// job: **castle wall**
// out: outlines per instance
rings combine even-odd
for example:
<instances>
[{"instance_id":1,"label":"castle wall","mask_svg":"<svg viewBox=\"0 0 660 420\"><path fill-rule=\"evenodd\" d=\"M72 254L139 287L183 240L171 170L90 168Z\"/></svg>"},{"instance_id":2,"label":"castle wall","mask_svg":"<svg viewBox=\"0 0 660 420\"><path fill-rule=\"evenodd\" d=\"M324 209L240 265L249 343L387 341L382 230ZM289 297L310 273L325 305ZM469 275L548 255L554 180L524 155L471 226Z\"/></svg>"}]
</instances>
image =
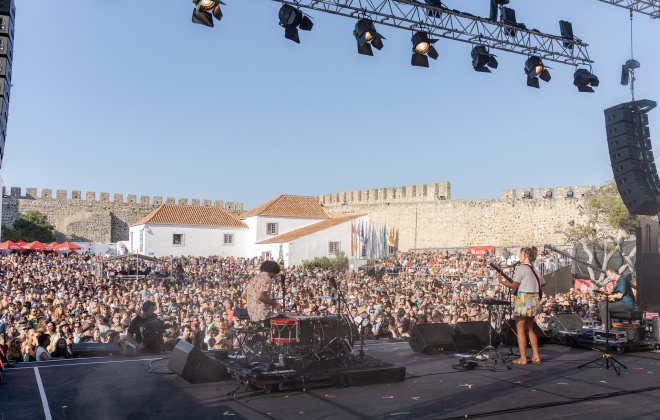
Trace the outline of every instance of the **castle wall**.
<instances>
[{"instance_id":1,"label":"castle wall","mask_svg":"<svg viewBox=\"0 0 660 420\"><path fill-rule=\"evenodd\" d=\"M586 220L578 206L584 207L585 201L591 192L595 190L594 186L526 188L503 190L500 199L470 200L452 200L449 183L421 185L340 193L317 196L327 213L333 215L368 212L370 222L381 223L395 227L399 232L398 248L403 251L414 249L456 247L475 245L485 245L502 246L520 244L540 245L548 243L563 243L565 239L562 233L569 227L569 222L582 223Z\"/></svg>"},{"instance_id":2,"label":"castle wall","mask_svg":"<svg viewBox=\"0 0 660 420\"><path fill-rule=\"evenodd\" d=\"M124 199L124 194L114 194L111 202L109 193L104 192L98 193L87 191L83 197L80 191L57 190L54 195L51 189L43 188L38 196L36 188L26 188L24 196L20 188L10 188L10 194L5 194L2 206L2 225L10 227L23 213L33 210L38 211L46 216L49 222L55 226L55 241L100 242L115 242L128 239L129 226L148 214L163 203L163 197L156 197L129 195ZM215 200L213 206L221 207L236 216L244 212L242 203L226 202ZM205 200L181 198L178 204L207 205L213 205L211 200ZM166 202L175 203L174 197L167 197Z\"/></svg>"}]
</instances>

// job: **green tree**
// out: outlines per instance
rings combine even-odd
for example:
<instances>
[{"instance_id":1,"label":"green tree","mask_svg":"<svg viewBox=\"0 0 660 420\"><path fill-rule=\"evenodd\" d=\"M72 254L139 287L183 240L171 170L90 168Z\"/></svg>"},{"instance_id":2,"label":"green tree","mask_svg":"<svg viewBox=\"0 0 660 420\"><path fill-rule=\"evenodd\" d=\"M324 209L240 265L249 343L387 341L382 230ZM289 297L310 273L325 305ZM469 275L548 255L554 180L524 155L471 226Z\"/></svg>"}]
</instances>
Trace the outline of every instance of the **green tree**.
<instances>
[{"instance_id":1,"label":"green tree","mask_svg":"<svg viewBox=\"0 0 660 420\"><path fill-rule=\"evenodd\" d=\"M302 264L303 268L308 269L312 269L317 268L328 271L344 271L348 270L349 266L349 260L345 253L339 251L334 258L329 258L326 256L321 257L317 257L311 260L303 260Z\"/></svg>"},{"instance_id":2,"label":"green tree","mask_svg":"<svg viewBox=\"0 0 660 420\"><path fill-rule=\"evenodd\" d=\"M28 211L22 214L18 220L14 223L13 228L2 228L2 232L4 240L9 240L16 241L21 240L28 242L38 241L47 243L54 241L54 226L49 223L45 215L37 211Z\"/></svg>"},{"instance_id":3,"label":"green tree","mask_svg":"<svg viewBox=\"0 0 660 420\"><path fill-rule=\"evenodd\" d=\"M633 269L634 263L635 248L629 251L625 251L625 245L634 239L637 217L629 213L619 194L615 182L611 180L606 184L600 187L586 200L585 207L581 208L582 215L585 216L584 223L575 224L564 232L568 242L573 244L577 248L582 249L588 256L588 262L600 266L604 271L613 256L619 255L625 263L619 271L623 272L626 268ZM594 272L589 268L592 278L597 278ZM599 280L604 279L604 274L600 273ZM599 261L598 255L602 255L602 260Z\"/></svg>"}]
</instances>

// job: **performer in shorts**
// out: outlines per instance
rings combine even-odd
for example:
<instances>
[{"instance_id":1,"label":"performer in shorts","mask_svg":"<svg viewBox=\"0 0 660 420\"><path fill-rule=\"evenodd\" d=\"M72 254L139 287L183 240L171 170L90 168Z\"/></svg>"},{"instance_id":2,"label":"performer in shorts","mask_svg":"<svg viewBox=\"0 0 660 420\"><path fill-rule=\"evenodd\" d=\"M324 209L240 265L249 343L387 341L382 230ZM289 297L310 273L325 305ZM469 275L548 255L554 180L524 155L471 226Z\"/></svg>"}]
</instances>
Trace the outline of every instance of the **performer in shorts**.
<instances>
[{"instance_id":1,"label":"performer in shorts","mask_svg":"<svg viewBox=\"0 0 660 420\"><path fill-rule=\"evenodd\" d=\"M498 276L498 281L503 285L513 290L518 289L517 298L514 306L513 313L516 325L518 344L520 351L520 358L513 361L514 364L523 365L527 365L526 347L528 339L532 348L532 355L531 362L535 364L540 364L541 362L538 350L538 340L536 335L533 330L533 325L535 321L535 317L541 309L540 305L541 287L545 286L545 281L542 275L534 268L533 263L538 255L538 251L536 247L526 247L521 249L519 258L521 263L514 275L512 283L502 279L501 272Z\"/></svg>"}]
</instances>

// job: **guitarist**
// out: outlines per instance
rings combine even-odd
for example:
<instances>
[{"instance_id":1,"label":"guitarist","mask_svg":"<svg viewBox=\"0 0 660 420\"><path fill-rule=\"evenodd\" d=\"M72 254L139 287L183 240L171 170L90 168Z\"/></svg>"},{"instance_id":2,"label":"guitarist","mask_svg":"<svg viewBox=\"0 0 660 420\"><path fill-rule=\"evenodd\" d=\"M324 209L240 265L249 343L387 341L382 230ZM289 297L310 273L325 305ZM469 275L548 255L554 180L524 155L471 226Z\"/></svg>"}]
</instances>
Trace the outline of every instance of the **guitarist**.
<instances>
[{"instance_id":1,"label":"guitarist","mask_svg":"<svg viewBox=\"0 0 660 420\"><path fill-rule=\"evenodd\" d=\"M631 311L634 306L635 299L630 282L622 275L619 274L617 268L613 266L608 266L606 272L606 276L609 282L617 282L611 294L606 297L610 302L602 301L598 303L599 312L600 312L604 327L610 326L610 313L619 312ZM609 307L609 311L608 313L607 307Z\"/></svg>"},{"instance_id":2,"label":"guitarist","mask_svg":"<svg viewBox=\"0 0 660 420\"><path fill-rule=\"evenodd\" d=\"M541 287L545 286L545 281L542 275L534 268L533 263L538 255L538 251L536 247L526 247L521 249L519 259L521 264L514 274L513 281L507 281L502 278L502 274L498 272L498 279L499 283L513 290L517 289L517 296L513 311L514 318L516 322L516 326L518 345L520 352L520 358L513 361L514 364L523 365L527 365L526 347L528 339L532 348L532 355L531 362L535 364L540 364L541 362L538 350L538 340L536 335L533 330L533 326L535 322L535 317L541 308L540 303L542 296Z\"/></svg>"}]
</instances>

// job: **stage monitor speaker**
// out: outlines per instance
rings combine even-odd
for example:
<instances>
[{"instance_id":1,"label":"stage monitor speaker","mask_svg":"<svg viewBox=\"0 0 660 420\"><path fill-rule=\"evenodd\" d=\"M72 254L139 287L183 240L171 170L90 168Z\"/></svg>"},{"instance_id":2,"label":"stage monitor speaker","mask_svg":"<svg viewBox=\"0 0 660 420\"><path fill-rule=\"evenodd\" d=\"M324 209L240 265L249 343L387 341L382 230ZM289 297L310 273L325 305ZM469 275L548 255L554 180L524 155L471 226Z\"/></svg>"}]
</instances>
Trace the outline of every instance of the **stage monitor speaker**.
<instances>
[{"instance_id":1,"label":"stage monitor speaker","mask_svg":"<svg viewBox=\"0 0 660 420\"><path fill-rule=\"evenodd\" d=\"M488 321L471 321L469 322L460 322L456 323L455 328L456 334L474 334L478 339L484 348L489 342L489 333L491 333ZM495 347L499 346L500 340L494 330L492 332L492 345Z\"/></svg>"},{"instance_id":2,"label":"stage monitor speaker","mask_svg":"<svg viewBox=\"0 0 660 420\"><path fill-rule=\"evenodd\" d=\"M168 364L168 368L188 382L192 384L215 382L230 379L230 376L223 366L208 356L197 347L183 340L177 343L169 360Z\"/></svg>"},{"instance_id":3,"label":"stage monitor speaker","mask_svg":"<svg viewBox=\"0 0 660 420\"><path fill-rule=\"evenodd\" d=\"M503 346L510 347L518 346L516 324L514 319L510 319L503 322L500 335ZM537 337L540 346L550 343L552 338L551 333L553 331L543 331L534 321L533 327L533 331Z\"/></svg>"},{"instance_id":4,"label":"stage monitor speaker","mask_svg":"<svg viewBox=\"0 0 660 420\"><path fill-rule=\"evenodd\" d=\"M574 313L559 313L550 317L548 323L548 328L556 332L561 331L576 331L581 329L584 324L582 320Z\"/></svg>"},{"instance_id":5,"label":"stage monitor speaker","mask_svg":"<svg viewBox=\"0 0 660 420\"><path fill-rule=\"evenodd\" d=\"M454 351L455 347L451 338L453 331L450 325L445 323L434 323L430 324L414 324L410 330L410 335L409 344L412 350L416 352L427 353L442 351Z\"/></svg>"}]
</instances>

